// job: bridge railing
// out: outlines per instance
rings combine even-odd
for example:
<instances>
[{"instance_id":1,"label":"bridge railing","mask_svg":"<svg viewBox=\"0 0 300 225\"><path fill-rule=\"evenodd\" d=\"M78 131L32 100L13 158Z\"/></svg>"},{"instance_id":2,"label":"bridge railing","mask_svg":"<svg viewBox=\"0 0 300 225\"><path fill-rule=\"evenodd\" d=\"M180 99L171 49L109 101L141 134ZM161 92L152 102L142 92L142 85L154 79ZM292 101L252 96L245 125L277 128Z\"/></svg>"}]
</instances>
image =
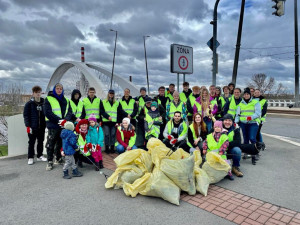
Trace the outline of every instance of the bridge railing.
<instances>
[{"instance_id":1,"label":"bridge railing","mask_svg":"<svg viewBox=\"0 0 300 225\"><path fill-rule=\"evenodd\" d=\"M272 99L268 99L268 106L271 107L287 107L291 105L294 105L295 104L295 100L283 100L275 99L277 100Z\"/></svg>"}]
</instances>

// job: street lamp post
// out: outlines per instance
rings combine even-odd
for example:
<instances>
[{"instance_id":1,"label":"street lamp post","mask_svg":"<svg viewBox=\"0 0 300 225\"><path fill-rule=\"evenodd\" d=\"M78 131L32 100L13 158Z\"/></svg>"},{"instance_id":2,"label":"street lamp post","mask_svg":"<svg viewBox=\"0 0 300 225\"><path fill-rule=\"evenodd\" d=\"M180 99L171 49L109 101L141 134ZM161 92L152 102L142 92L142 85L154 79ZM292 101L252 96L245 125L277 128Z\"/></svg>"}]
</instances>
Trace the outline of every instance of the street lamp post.
<instances>
[{"instance_id":1,"label":"street lamp post","mask_svg":"<svg viewBox=\"0 0 300 225\"><path fill-rule=\"evenodd\" d=\"M294 0L294 21L295 39L295 107L299 107L299 59L298 42L298 23L297 6L297 0Z\"/></svg>"},{"instance_id":2,"label":"street lamp post","mask_svg":"<svg viewBox=\"0 0 300 225\"><path fill-rule=\"evenodd\" d=\"M148 36L143 36L144 44L144 49L145 59L146 73L147 85L148 95L150 94L149 85L148 71L147 62L147 56L146 49L146 45L145 41L147 37L151 37L147 35Z\"/></svg>"},{"instance_id":3,"label":"street lamp post","mask_svg":"<svg viewBox=\"0 0 300 225\"><path fill-rule=\"evenodd\" d=\"M213 69L212 73L213 77L212 81L213 85L216 85L216 81L217 67L217 50L216 52L217 46L216 47L217 41L217 8L220 0L216 0L214 8L214 14L212 23L213 25Z\"/></svg>"},{"instance_id":4,"label":"street lamp post","mask_svg":"<svg viewBox=\"0 0 300 225\"><path fill-rule=\"evenodd\" d=\"M112 29L110 29L110 31L115 32L115 40L114 53L113 60L112 71L111 78L110 89L112 89L112 85L113 79L114 70L115 56L116 49L117 35L117 31Z\"/></svg>"}]
</instances>

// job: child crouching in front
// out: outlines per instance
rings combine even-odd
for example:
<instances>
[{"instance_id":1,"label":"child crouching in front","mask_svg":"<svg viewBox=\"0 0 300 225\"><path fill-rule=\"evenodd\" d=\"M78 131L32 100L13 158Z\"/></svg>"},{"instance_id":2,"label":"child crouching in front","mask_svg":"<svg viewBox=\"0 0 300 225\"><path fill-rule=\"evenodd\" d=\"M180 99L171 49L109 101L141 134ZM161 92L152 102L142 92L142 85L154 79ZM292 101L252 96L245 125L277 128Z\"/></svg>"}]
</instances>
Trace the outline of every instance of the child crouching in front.
<instances>
[{"instance_id":1,"label":"child crouching in front","mask_svg":"<svg viewBox=\"0 0 300 225\"><path fill-rule=\"evenodd\" d=\"M97 120L96 119L93 115L89 117L88 122L89 120L89 125L88 132L86 136L86 140L87 146L91 153L93 158L94 158L96 167L95 168L96 171L98 171L103 168L103 161L101 149L103 147L103 143L104 137L102 128L97 124Z\"/></svg>"},{"instance_id":2,"label":"child crouching in front","mask_svg":"<svg viewBox=\"0 0 300 225\"><path fill-rule=\"evenodd\" d=\"M218 153L221 157L223 159L229 164L231 163L227 160L226 153L226 152L229 146L228 136L226 134L225 130L223 130L223 126L222 121L216 121L214 124L214 132L208 135L206 139L203 143L203 153L204 155L208 152L212 151ZM228 173L227 179L234 180L231 170Z\"/></svg>"},{"instance_id":3,"label":"child crouching in front","mask_svg":"<svg viewBox=\"0 0 300 225\"><path fill-rule=\"evenodd\" d=\"M75 162L74 155L77 148L78 150L76 134L74 132L74 124L71 122L67 122L64 124L64 128L61 133L62 142L62 146L61 155L65 157L65 163L63 167L63 178L66 179L71 179L71 177L68 173L68 170L71 166L72 170L72 173L73 177L81 177L82 173L78 171L77 166Z\"/></svg>"}]
</instances>

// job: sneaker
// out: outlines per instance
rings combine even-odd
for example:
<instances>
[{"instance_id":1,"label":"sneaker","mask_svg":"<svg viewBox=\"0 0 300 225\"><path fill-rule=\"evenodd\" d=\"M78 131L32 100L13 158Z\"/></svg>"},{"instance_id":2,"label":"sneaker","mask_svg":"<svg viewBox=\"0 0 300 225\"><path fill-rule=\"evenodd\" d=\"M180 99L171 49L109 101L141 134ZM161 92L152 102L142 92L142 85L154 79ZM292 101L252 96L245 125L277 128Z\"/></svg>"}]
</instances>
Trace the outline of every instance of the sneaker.
<instances>
[{"instance_id":1,"label":"sneaker","mask_svg":"<svg viewBox=\"0 0 300 225\"><path fill-rule=\"evenodd\" d=\"M55 159L54 161L54 164L57 165L62 165L64 163L62 158L58 159L59 160Z\"/></svg>"},{"instance_id":2,"label":"sneaker","mask_svg":"<svg viewBox=\"0 0 300 225\"><path fill-rule=\"evenodd\" d=\"M232 181L234 180L234 178L231 172L232 171L229 171L227 176L225 177L228 179Z\"/></svg>"},{"instance_id":3,"label":"sneaker","mask_svg":"<svg viewBox=\"0 0 300 225\"><path fill-rule=\"evenodd\" d=\"M43 156L38 157L37 160L38 161L43 161L43 162L47 161L47 158L42 155Z\"/></svg>"},{"instance_id":4,"label":"sneaker","mask_svg":"<svg viewBox=\"0 0 300 225\"><path fill-rule=\"evenodd\" d=\"M53 162L51 161L49 161L46 167L46 170L49 171L53 169Z\"/></svg>"},{"instance_id":5,"label":"sneaker","mask_svg":"<svg viewBox=\"0 0 300 225\"><path fill-rule=\"evenodd\" d=\"M33 158L29 158L28 161L28 165L32 165L34 163Z\"/></svg>"},{"instance_id":6,"label":"sneaker","mask_svg":"<svg viewBox=\"0 0 300 225\"><path fill-rule=\"evenodd\" d=\"M243 177L243 173L241 172L239 167L232 167L232 173L236 175L238 177Z\"/></svg>"}]
</instances>

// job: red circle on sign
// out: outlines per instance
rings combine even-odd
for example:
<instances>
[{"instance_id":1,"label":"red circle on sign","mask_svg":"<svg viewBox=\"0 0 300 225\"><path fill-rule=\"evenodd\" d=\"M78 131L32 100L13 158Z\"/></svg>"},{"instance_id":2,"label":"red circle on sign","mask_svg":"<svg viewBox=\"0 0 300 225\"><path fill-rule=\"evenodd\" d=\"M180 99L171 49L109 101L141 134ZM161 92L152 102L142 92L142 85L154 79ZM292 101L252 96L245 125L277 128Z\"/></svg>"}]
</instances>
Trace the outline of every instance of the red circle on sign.
<instances>
[{"instance_id":1,"label":"red circle on sign","mask_svg":"<svg viewBox=\"0 0 300 225\"><path fill-rule=\"evenodd\" d=\"M178 64L179 66L182 70L186 70L188 66L188 59L184 56L180 56L178 60ZM182 67L184 66L181 66L180 61L181 59L185 59L186 61L186 66Z\"/></svg>"}]
</instances>

